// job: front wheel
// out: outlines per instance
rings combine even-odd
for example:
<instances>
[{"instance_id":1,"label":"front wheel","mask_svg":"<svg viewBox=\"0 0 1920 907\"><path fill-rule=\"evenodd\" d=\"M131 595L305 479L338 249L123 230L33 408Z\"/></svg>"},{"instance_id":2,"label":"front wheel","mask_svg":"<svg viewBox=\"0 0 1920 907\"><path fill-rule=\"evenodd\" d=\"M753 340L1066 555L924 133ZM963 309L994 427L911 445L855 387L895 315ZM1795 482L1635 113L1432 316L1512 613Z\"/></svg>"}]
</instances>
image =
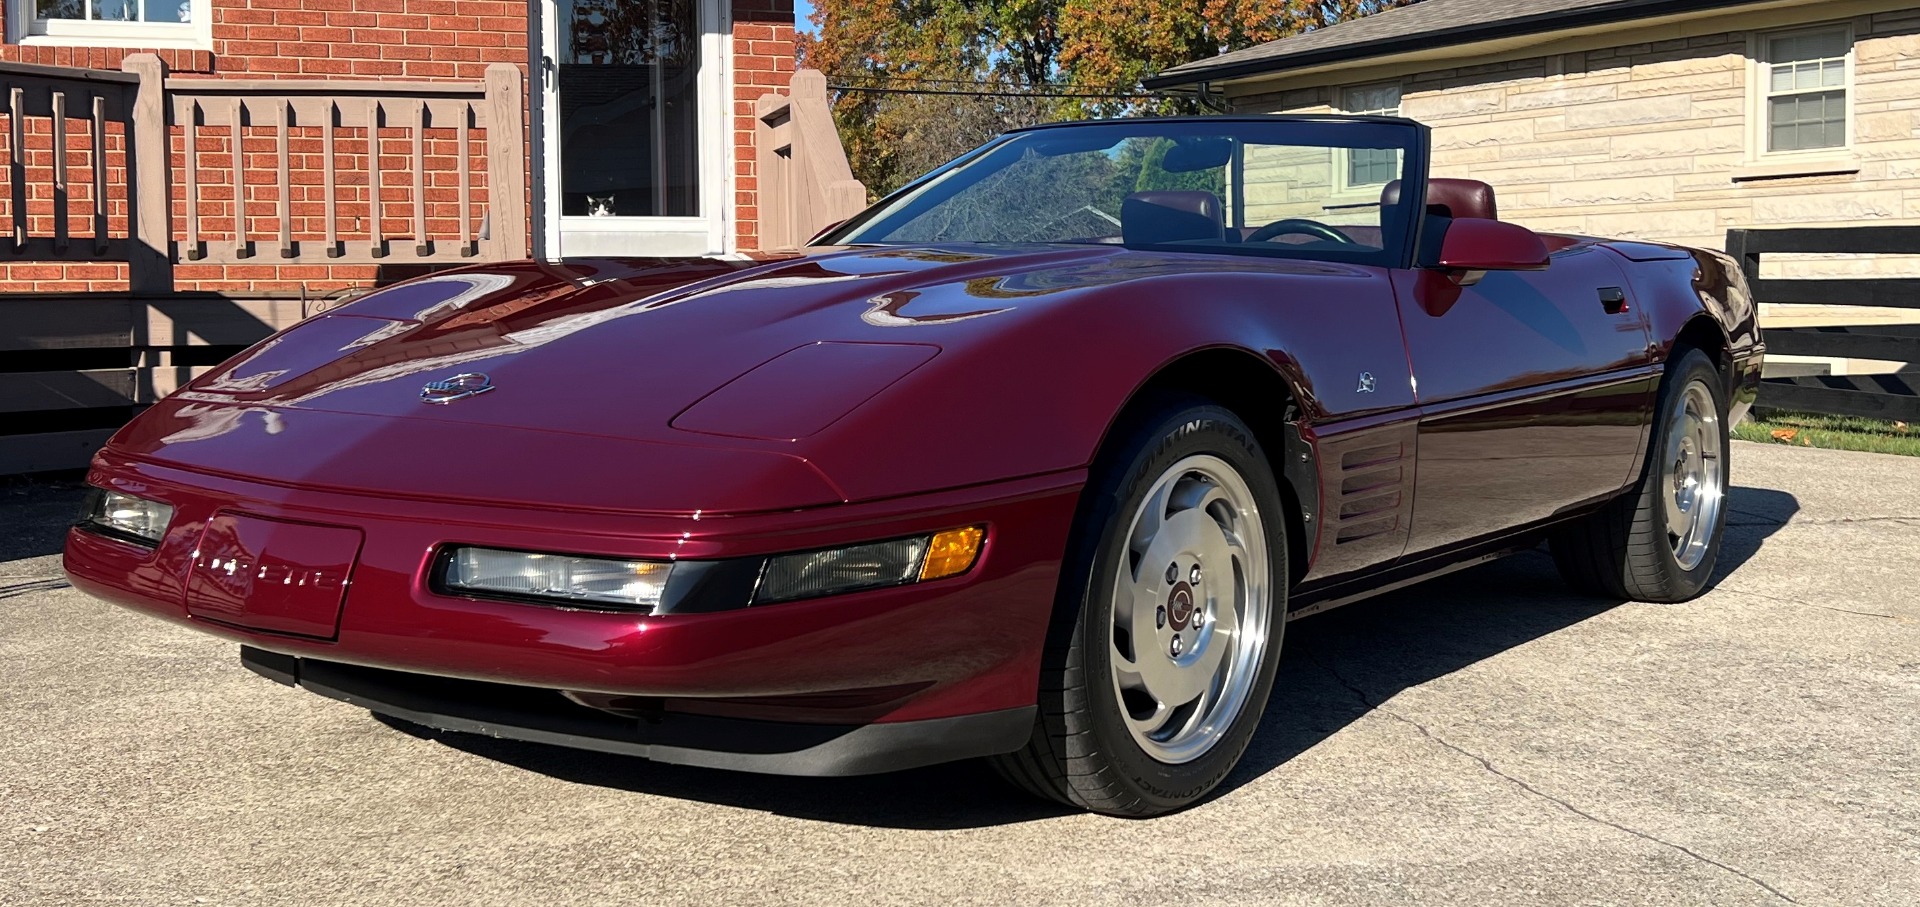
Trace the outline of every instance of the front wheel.
<instances>
[{"instance_id":1,"label":"front wheel","mask_svg":"<svg viewBox=\"0 0 1920 907\"><path fill-rule=\"evenodd\" d=\"M1284 623L1287 561L1281 499L1271 467L1246 425L1225 408L1188 401L1138 421L1120 449L1097 465L1067 564L1042 679L1038 725L1026 749L994 760L999 773L1030 792L1098 812L1137 818L1161 814L1194 804L1219 784L1243 754L1270 695Z\"/></svg>"},{"instance_id":2,"label":"front wheel","mask_svg":"<svg viewBox=\"0 0 1920 907\"><path fill-rule=\"evenodd\" d=\"M1704 590L1717 562L1725 527L1729 437L1725 383L1706 353L1689 349L1672 360L1665 375L1649 455L1638 487L1597 513L1557 530L1549 542L1562 575L1576 588L1605 596L1645 602L1672 603L1696 598Z\"/></svg>"}]
</instances>

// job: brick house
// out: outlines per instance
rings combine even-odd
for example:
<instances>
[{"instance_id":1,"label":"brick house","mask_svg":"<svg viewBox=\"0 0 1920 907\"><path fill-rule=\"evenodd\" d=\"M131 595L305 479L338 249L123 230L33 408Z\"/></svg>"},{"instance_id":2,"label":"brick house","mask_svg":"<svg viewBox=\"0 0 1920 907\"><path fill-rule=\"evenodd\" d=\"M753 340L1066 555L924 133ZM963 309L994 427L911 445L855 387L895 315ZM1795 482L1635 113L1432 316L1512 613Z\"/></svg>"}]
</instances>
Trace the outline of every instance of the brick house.
<instances>
[{"instance_id":1,"label":"brick house","mask_svg":"<svg viewBox=\"0 0 1920 907\"><path fill-rule=\"evenodd\" d=\"M1400 113L1433 126L1434 175L1481 179L1496 186L1502 217L1542 230L1662 240L1720 248L1730 228L1920 223L1920 8L1900 0L1423 0L1416 4L1168 70L1147 83L1150 88L1203 88L1240 112ZM1899 261L1811 256L1781 262L1781 276L1816 277L1905 272L1914 266ZM1356 155L1344 177L1356 197L1375 196L1388 168Z\"/></svg>"},{"instance_id":2,"label":"brick house","mask_svg":"<svg viewBox=\"0 0 1920 907\"><path fill-rule=\"evenodd\" d=\"M679 256L751 252L759 247L754 101L788 84L794 65L793 0L3 0L6 33L0 61L115 72L151 53L164 65L170 170L166 200L175 247L190 243L171 270L171 289L230 293L321 292L498 254ZM15 228L41 238L53 230L51 115L27 120L14 179L28 222ZM19 254L3 270L0 292L125 289L129 265L112 261L25 262ZM134 235L124 194L129 129L110 115L104 131L108 232ZM67 91L68 169L87 173L85 90ZM89 181L68 173L60 202L76 236L86 234L93 210ZM490 182L507 174L524 182L524 203L494 196ZM49 97L36 82L25 92L25 114L37 113ZM484 124L484 108L513 98L518 112ZM368 167L367 116L379 131L380 151ZM381 213L373 218L366 187L377 178ZM488 158L498 145L516 149L517 164ZM230 158L237 138L244 158L237 180Z\"/></svg>"}]
</instances>

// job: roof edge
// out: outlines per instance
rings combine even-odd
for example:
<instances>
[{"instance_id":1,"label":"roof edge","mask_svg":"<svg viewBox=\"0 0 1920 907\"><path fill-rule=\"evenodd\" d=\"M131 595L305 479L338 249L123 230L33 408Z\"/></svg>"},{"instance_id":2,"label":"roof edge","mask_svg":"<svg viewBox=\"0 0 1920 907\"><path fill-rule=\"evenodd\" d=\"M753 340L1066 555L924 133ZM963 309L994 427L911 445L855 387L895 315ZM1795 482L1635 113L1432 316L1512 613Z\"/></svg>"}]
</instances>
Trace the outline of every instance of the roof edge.
<instances>
[{"instance_id":1,"label":"roof edge","mask_svg":"<svg viewBox=\"0 0 1920 907\"><path fill-rule=\"evenodd\" d=\"M1710 11L1722 8L1766 4L1774 0L1625 0L1613 5L1539 14L1512 19L1466 25L1379 41L1368 42L1312 52L1208 66L1205 61L1195 61L1141 81L1146 90L1160 90L1209 82L1278 74L1328 64L1358 61L1435 48L1447 44L1465 44L1626 22L1645 12L1665 17Z\"/></svg>"}]
</instances>

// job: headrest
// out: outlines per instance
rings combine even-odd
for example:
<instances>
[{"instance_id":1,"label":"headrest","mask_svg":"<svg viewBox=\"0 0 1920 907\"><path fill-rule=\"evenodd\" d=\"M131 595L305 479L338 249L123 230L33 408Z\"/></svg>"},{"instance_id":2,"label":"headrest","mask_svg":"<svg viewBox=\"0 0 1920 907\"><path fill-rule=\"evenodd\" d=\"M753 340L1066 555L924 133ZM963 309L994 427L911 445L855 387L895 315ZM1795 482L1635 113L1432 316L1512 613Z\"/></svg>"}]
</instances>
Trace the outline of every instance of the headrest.
<instances>
[{"instance_id":1,"label":"headrest","mask_svg":"<svg viewBox=\"0 0 1920 907\"><path fill-rule=\"evenodd\" d=\"M1494 190L1489 184L1476 180L1452 178L1431 178L1428 182L1428 205L1445 207L1451 217L1498 220L1498 211ZM1400 203L1401 181L1395 180L1386 185L1382 194L1381 205L1390 207Z\"/></svg>"},{"instance_id":2,"label":"headrest","mask_svg":"<svg viewBox=\"0 0 1920 907\"><path fill-rule=\"evenodd\" d=\"M1224 241L1224 208L1218 196L1206 190L1161 190L1134 193L1123 201L1121 213L1123 240L1126 244L1156 244L1187 241Z\"/></svg>"}]
</instances>

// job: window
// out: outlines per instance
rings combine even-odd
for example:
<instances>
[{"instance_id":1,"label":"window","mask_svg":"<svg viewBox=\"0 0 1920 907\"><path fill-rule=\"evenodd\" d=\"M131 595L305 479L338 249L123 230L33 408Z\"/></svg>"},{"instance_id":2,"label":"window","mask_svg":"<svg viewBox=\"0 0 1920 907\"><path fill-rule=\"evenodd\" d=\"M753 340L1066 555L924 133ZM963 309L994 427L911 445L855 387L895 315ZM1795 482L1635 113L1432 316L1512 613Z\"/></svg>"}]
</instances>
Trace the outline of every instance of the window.
<instances>
[{"instance_id":1,"label":"window","mask_svg":"<svg viewBox=\"0 0 1920 907\"><path fill-rule=\"evenodd\" d=\"M11 4L10 37L16 42L141 47L210 47L210 0L22 0Z\"/></svg>"},{"instance_id":2,"label":"window","mask_svg":"<svg viewBox=\"0 0 1920 907\"><path fill-rule=\"evenodd\" d=\"M1359 189L1384 185L1399 176L1399 152L1394 150L1357 150L1348 151L1344 171L1344 189ZM1341 109L1347 114L1399 116L1401 101L1401 89L1398 83L1347 88L1343 90Z\"/></svg>"},{"instance_id":3,"label":"window","mask_svg":"<svg viewBox=\"0 0 1920 907\"><path fill-rule=\"evenodd\" d=\"M687 0L564 0L558 5L561 48L556 74L560 156L559 189L562 217L699 216L701 202L698 149L700 102L698 75L701 61L698 3Z\"/></svg>"},{"instance_id":4,"label":"window","mask_svg":"<svg viewBox=\"0 0 1920 907\"><path fill-rule=\"evenodd\" d=\"M1412 165L1409 151L1418 134L1411 126L1398 124L1276 119L1160 120L1151 118L1037 128L1016 132L922 180L823 238L823 244L1077 244L1164 248L1185 253L1264 256L1390 266L1401 261L1416 206L1381 206L1377 188L1367 204L1336 198L1334 188L1350 154L1386 150ZM1046 286L995 286L974 295L1047 292ZM965 255L964 250L910 249L897 253L906 258Z\"/></svg>"},{"instance_id":5,"label":"window","mask_svg":"<svg viewBox=\"0 0 1920 907\"><path fill-rule=\"evenodd\" d=\"M1760 36L1758 61L1759 107L1757 119L1763 132L1759 146L1766 155L1846 148L1849 143L1848 91L1851 79L1851 31L1846 26Z\"/></svg>"}]
</instances>

